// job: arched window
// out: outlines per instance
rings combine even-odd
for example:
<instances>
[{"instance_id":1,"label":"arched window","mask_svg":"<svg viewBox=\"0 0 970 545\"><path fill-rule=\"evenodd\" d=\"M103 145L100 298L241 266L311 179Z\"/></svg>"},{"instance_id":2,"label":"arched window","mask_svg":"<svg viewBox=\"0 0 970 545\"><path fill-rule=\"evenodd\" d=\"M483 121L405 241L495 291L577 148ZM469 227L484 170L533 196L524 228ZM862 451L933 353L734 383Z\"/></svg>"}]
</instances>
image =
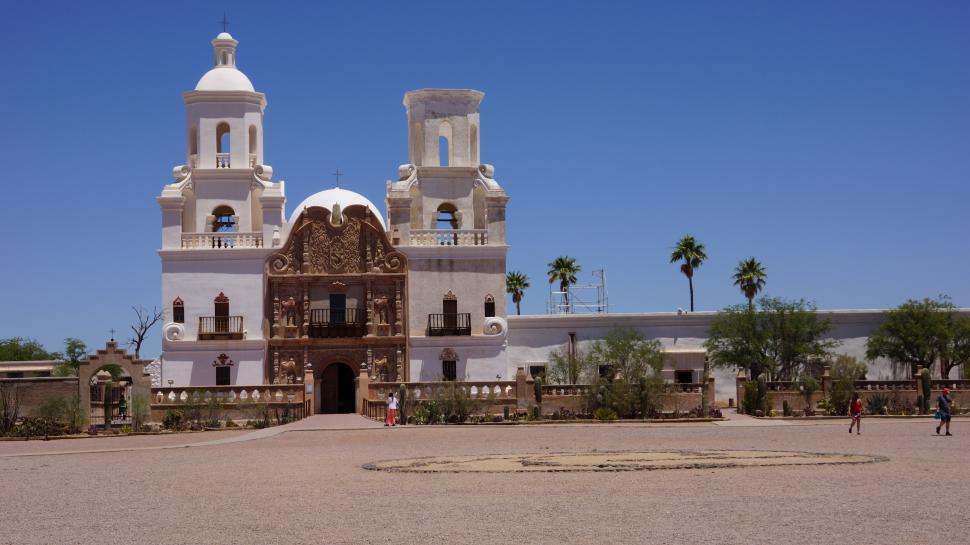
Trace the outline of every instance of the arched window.
<instances>
[{"instance_id":1,"label":"arched window","mask_svg":"<svg viewBox=\"0 0 970 545\"><path fill-rule=\"evenodd\" d=\"M460 215L455 206L449 203L444 203L438 206L434 228L440 230L452 230L460 228Z\"/></svg>"},{"instance_id":2,"label":"arched window","mask_svg":"<svg viewBox=\"0 0 970 545\"><path fill-rule=\"evenodd\" d=\"M238 228L234 211L231 207L222 205L216 208L213 212L214 218L212 228L214 232L237 232Z\"/></svg>"},{"instance_id":3,"label":"arched window","mask_svg":"<svg viewBox=\"0 0 970 545\"><path fill-rule=\"evenodd\" d=\"M484 304L484 317L495 317L495 298L490 294L486 296Z\"/></svg>"},{"instance_id":4,"label":"arched window","mask_svg":"<svg viewBox=\"0 0 970 545\"><path fill-rule=\"evenodd\" d=\"M228 53L224 51L222 54L222 65L228 65Z\"/></svg>"},{"instance_id":5,"label":"arched window","mask_svg":"<svg viewBox=\"0 0 970 545\"><path fill-rule=\"evenodd\" d=\"M439 166L450 166L453 162L453 151L451 143L452 137L452 128L449 122L443 121L439 126Z\"/></svg>"},{"instance_id":6,"label":"arched window","mask_svg":"<svg viewBox=\"0 0 970 545\"><path fill-rule=\"evenodd\" d=\"M230 127L228 123L223 122L218 124L216 132L217 141L216 144L217 153L216 158L216 168L230 168Z\"/></svg>"},{"instance_id":7,"label":"arched window","mask_svg":"<svg viewBox=\"0 0 970 545\"><path fill-rule=\"evenodd\" d=\"M178 323L185 323L184 314L184 304L183 300L179 296L172 302L172 308L173 322Z\"/></svg>"}]
</instances>

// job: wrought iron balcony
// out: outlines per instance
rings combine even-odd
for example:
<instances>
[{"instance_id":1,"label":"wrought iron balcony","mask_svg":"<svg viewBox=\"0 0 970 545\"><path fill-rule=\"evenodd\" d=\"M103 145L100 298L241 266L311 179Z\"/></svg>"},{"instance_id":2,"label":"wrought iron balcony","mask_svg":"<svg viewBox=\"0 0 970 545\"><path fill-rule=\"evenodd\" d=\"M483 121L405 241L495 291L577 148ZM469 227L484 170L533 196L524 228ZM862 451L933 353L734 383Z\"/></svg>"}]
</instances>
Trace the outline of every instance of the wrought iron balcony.
<instances>
[{"instance_id":1,"label":"wrought iron balcony","mask_svg":"<svg viewBox=\"0 0 970 545\"><path fill-rule=\"evenodd\" d=\"M471 324L470 313L445 313L441 314L428 314L428 336L471 336Z\"/></svg>"},{"instance_id":2,"label":"wrought iron balcony","mask_svg":"<svg viewBox=\"0 0 970 545\"><path fill-rule=\"evenodd\" d=\"M308 332L308 337L315 338L362 337L366 335L366 309L350 308L348 309L311 309L310 322Z\"/></svg>"},{"instance_id":3,"label":"wrought iron balcony","mask_svg":"<svg viewBox=\"0 0 970 545\"><path fill-rule=\"evenodd\" d=\"M243 338L243 316L205 316L199 317L198 340L238 340Z\"/></svg>"}]
</instances>

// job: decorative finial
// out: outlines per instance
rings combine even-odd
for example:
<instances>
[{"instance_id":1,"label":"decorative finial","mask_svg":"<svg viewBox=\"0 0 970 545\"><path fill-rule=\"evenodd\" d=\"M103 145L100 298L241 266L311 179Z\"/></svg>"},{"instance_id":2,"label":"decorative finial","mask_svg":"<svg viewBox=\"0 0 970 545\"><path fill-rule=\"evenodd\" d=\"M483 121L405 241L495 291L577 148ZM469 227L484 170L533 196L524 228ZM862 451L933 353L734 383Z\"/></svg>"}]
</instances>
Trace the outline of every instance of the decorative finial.
<instances>
[{"instance_id":1,"label":"decorative finial","mask_svg":"<svg viewBox=\"0 0 970 545\"><path fill-rule=\"evenodd\" d=\"M223 32L228 32L228 29L229 21L225 12L224 11L224 15L220 23L223 27Z\"/></svg>"},{"instance_id":2,"label":"decorative finial","mask_svg":"<svg viewBox=\"0 0 970 545\"><path fill-rule=\"evenodd\" d=\"M343 176L343 173L338 168L332 173L335 177L336 183L336 187L339 188L339 179L342 174Z\"/></svg>"},{"instance_id":3,"label":"decorative finial","mask_svg":"<svg viewBox=\"0 0 970 545\"><path fill-rule=\"evenodd\" d=\"M113 327L111 330L110 328L111 338L111 342L114 342L115 340L114 338L116 330Z\"/></svg>"}]
</instances>

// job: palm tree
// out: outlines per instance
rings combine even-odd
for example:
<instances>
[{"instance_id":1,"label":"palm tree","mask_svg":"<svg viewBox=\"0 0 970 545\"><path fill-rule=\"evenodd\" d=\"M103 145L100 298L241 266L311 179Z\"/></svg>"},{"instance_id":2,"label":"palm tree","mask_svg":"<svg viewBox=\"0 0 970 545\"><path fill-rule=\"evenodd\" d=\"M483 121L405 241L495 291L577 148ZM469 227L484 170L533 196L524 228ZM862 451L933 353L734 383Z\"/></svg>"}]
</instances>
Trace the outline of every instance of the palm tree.
<instances>
[{"instance_id":1,"label":"palm tree","mask_svg":"<svg viewBox=\"0 0 970 545\"><path fill-rule=\"evenodd\" d=\"M680 267L681 272L688 278L690 290L690 311L694 312L694 292L692 279L695 269L700 267L704 260L707 258L704 245L697 242L691 235L685 235L675 246L671 255L670 264L683 260L683 262Z\"/></svg>"},{"instance_id":2,"label":"palm tree","mask_svg":"<svg viewBox=\"0 0 970 545\"><path fill-rule=\"evenodd\" d=\"M753 298L762 290L766 283L767 274L761 263L752 257L746 260L740 261L736 268L733 277L734 281L734 285L739 286L744 295L748 300L749 308L753 308Z\"/></svg>"},{"instance_id":3,"label":"palm tree","mask_svg":"<svg viewBox=\"0 0 970 545\"><path fill-rule=\"evenodd\" d=\"M564 303L568 312L570 309L568 287L577 282L576 274L581 271L581 267L576 262L574 258L566 256L559 256L552 262L548 264L549 268L548 275L550 284L559 281L560 290L564 295Z\"/></svg>"},{"instance_id":4,"label":"palm tree","mask_svg":"<svg viewBox=\"0 0 970 545\"><path fill-rule=\"evenodd\" d=\"M528 276L521 272L517 271L508 271L506 277L506 292L512 295L512 299L516 306L516 314L521 316L520 303L524 295L524 290L530 287Z\"/></svg>"}]
</instances>

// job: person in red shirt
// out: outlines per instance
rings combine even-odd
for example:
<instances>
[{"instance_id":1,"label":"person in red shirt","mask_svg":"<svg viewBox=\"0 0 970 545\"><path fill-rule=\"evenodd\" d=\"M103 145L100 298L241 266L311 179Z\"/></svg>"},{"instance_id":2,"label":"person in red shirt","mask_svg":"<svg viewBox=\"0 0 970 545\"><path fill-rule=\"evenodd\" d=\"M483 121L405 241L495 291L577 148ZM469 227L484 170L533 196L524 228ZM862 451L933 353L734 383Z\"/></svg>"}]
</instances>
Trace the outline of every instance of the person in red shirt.
<instances>
[{"instance_id":1,"label":"person in red shirt","mask_svg":"<svg viewBox=\"0 0 970 545\"><path fill-rule=\"evenodd\" d=\"M853 427L855 427L857 435L861 434L862 401L858 394L859 393L854 393L852 402L850 404L849 409L849 413L851 417L849 432L851 435Z\"/></svg>"}]
</instances>

